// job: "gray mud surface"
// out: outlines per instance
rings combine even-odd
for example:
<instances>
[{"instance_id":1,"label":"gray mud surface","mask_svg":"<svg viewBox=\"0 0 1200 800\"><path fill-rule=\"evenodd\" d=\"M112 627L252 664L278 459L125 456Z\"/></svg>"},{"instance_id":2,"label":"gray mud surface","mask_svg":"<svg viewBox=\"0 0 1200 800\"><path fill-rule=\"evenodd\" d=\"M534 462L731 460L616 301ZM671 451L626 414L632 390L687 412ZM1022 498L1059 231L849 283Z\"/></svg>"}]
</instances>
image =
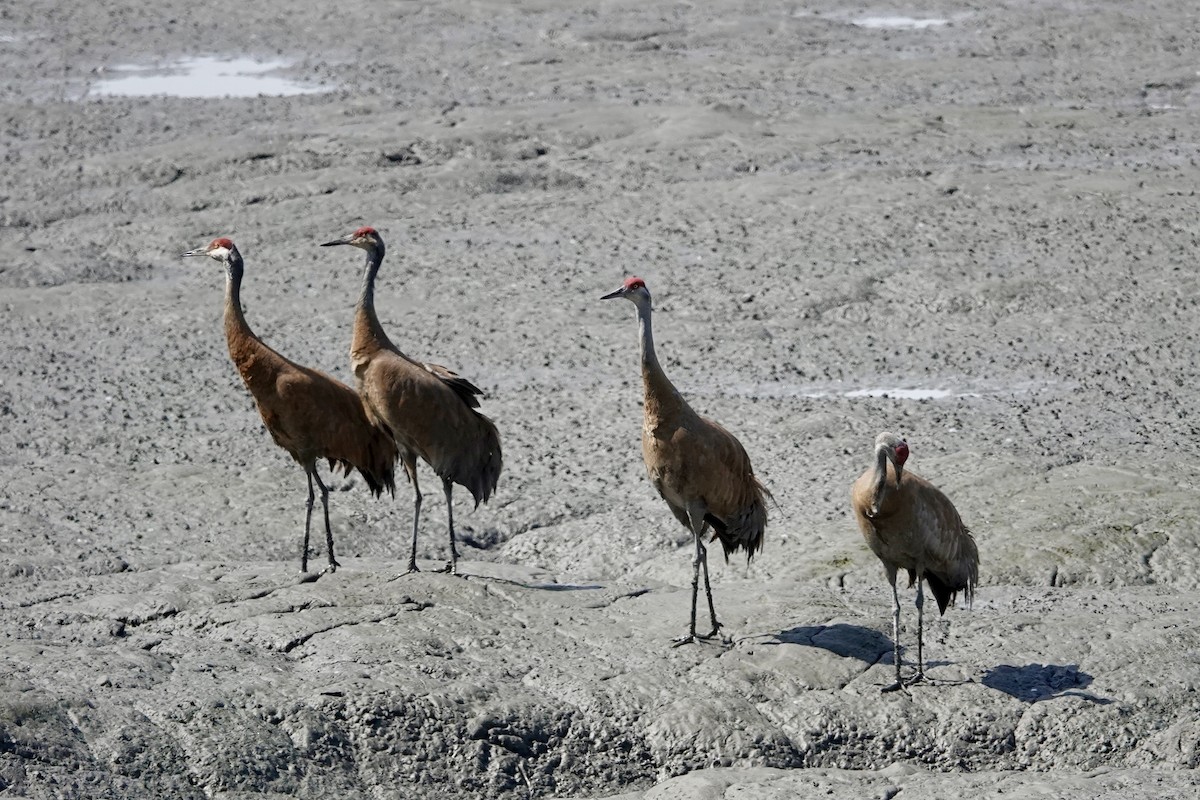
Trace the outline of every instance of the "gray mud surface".
<instances>
[{"instance_id":1,"label":"gray mud surface","mask_svg":"<svg viewBox=\"0 0 1200 800\"><path fill-rule=\"evenodd\" d=\"M0 348L0 795L45 798L836 797L1194 797L1200 782L1200 407L1197 159L1200 155L1200 21L1191 2L1037 2L848 6L842 3L240 3L28 2L0 10ZM449 365L479 385L502 436L506 466L495 498L475 511L456 493L467 580L428 573L393 580L406 560L413 492L374 502L359 478L333 479L333 522L343 570L306 583L298 576L304 474L269 438L225 351L220 266L177 255L228 234L247 257L243 301L252 327L285 355L349 381L348 346L362 256L316 246L364 224L376 225L391 246L378 285L379 313L392 338L411 355ZM656 341L667 372L696 408L735 431L776 498L763 554L749 566L712 559L716 603L731 643L669 648L686 624L691 544L643 475L636 326L630 305L597 300L630 273L643 276L656 296ZM891 672L890 590L849 515L848 490L883 428L908 437L912 468L947 491L976 535L983 564L976 602L926 624L933 685L881 697ZM327 91L262 98L104 98L96 88L121 65L234 55L291 62L280 75ZM446 558L445 503L424 465L423 566ZM942 19L925 27L870 27L864 17ZM904 595L905 646L916 636L910 591Z\"/></svg>"}]
</instances>

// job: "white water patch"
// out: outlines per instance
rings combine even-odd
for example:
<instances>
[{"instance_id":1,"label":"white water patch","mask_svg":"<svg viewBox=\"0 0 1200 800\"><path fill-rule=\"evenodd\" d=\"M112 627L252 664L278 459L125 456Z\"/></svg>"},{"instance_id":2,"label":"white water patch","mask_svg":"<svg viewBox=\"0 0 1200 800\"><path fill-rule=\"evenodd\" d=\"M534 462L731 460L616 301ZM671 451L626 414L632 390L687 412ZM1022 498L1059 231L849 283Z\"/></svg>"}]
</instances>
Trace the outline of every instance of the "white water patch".
<instances>
[{"instance_id":1,"label":"white water patch","mask_svg":"<svg viewBox=\"0 0 1200 800\"><path fill-rule=\"evenodd\" d=\"M328 89L309 85L270 73L289 67L292 63L284 61L256 61L247 58L225 59L214 57L196 57L175 61L165 66L122 65L113 68L111 76L98 81L90 87L89 95L124 97L161 96L195 98L219 98L273 96L286 96L327 91Z\"/></svg>"},{"instance_id":2,"label":"white water patch","mask_svg":"<svg viewBox=\"0 0 1200 800\"><path fill-rule=\"evenodd\" d=\"M860 389L847 392L842 395L849 398L879 398L883 397L899 399L916 400L929 400L944 399L955 395L948 390L940 389L911 389L889 388L872 388L868 389Z\"/></svg>"},{"instance_id":3,"label":"white water patch","mask_svg":"<svg viewBox=\"0 0 1200 800\"><path fill-rule=\"evenodd\" d=\"M888 15L889 16L868 16L851 20L851 24L861 27L873 29L898 29L921 30L949 25L949 20L941 18L918 18Z\"/></svg>"},{"instance_id":4,"label":"white water patch","mask_svg":"<svg viewBox=\"0 0 1200 800\"><path fill-rule=\"evenodd\" d=\"M728 387L728 392L737 396L755 397L798 398L817 400L826 400L838 398L858 399L877 398L918 401L969 398L980 398L993 392L986 392L937 388L913 388L867 387L849 389L782 382L773 382L758 384L736 384Z\"/></svg>"}]
</instances>

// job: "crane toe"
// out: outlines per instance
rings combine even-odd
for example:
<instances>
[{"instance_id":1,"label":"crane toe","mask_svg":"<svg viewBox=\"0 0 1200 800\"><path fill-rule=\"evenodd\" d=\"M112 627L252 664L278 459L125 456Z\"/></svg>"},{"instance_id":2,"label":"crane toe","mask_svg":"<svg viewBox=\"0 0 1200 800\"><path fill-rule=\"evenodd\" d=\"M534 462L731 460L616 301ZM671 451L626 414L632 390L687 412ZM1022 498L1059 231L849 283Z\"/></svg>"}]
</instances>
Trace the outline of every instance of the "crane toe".
<instances>
[{"instance_id":1,"label":"crane toe","mask_svg":"<svg viewBox=\"0 0 1200 800\"><path fill-rule=\"evenodd\" d=\"M412 574L421 572L414 558L409 563L405 571L397 575L390 580L394 580L405 577Z\"/></svg>"},{"instance_id":2,"label":"crane toe","mask_svg":"<svg viewBox=\"0 0 1200 800\"><path fill-rule=\"evenodd\" d=\"M688 644L698 644L715 640L724 646L728 646L732 645L732 638L719 635L719 630L719 626L708 634L691 634L671 639L673 649Z\"/></svg>"},{"instance_id":3,"label":"crane toe","mask_svg":"<svg viewBox=\"0 0 1200 800\"><path fill-rule=\"evenodd\" d=\"M922 672L917 672L915 675L905 682L905 686L912 686L917 684L926 682L926 675Z\"/></svg>"}]
</instances>

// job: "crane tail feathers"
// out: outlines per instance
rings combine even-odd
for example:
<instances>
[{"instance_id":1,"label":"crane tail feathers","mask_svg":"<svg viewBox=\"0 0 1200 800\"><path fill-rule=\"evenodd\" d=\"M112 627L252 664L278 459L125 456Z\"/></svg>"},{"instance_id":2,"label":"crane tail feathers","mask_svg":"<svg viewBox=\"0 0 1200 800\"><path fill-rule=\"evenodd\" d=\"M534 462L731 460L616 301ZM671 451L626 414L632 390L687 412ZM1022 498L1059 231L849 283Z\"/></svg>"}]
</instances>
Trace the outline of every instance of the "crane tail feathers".
<instances>
[{"instance_id":1,"label":"crane tail feathers","mask_svg":"<svg viewBox=\"0 0 1200 800\"><path fill-rule=\"evenodd\" d=\"M710 513L706 514L704 518L713 529L713 535L710 541L720 540L727 563L730 555L742 549L747 553L747 565L751 562L756 553L762 548L767 520L767 512L763 494L767 490L755 480L758 491L752 503L727 519L723 520Z\"/></svg>"},{"instance_id":2,"label":"crane tail feathers","mask_svg":"<svg viewBox=\"0 0 1200 800\"><path fill-rule=\"evenodd\" d=\"M485 416L475 411L475 417L480 424L479 435L473 439L472 447L460 454L458 460L446 465L438 470L440 477L465 487L472 495L476 509L481 502L486 502L495 491L502 468L502 453L498 432L493 422Z\"/></svg>"},{"instance_id":3,"label":"crane tail feathers","mask_svg":"<svg viewBox=\"0 0 1200 800\"><path fill-rule=\"evenodd\" d=\"M385 489L390 496L394 497L395 486L394 479L394 465L389 465L386 474L374 474L370 471L359 469L360 473L366 482L373 496L377 498L381 496Z\"/></svg>"},{"instance_id":4,"label":"crane tail feathers","mask_svg":"<svg viewBox=\"0 0 1200 800\"><path fill-rule=\"evenodd\" d=\"M395 484L395 467L398 456L398 449L390 434L380 427L372 426L369 434L358 441L357 446L352 448L352 454L347 456L331 456L327 458L331 472L335 472L340 469L343 475L349 475L353 469L357 469L374 497L379 498L386 489L390 496L394 496Z\"/></svg>"},{"instance_id":5,"label":"crane tail feathers","mask_svg":"<svg viewBox=\"0 0 1200 800\"><path fill-rule=\"evenodd\" d=\"M968 534L964 539L965 549L964 557L956 563L955 574L948 576L925 572L924 578L938 603L939 611L943 616L948 606L954 605L958 593L962 592L968 606L972 606L975 587L978 580L978 557L973 538Z\"/></svg>"},{"instance_id":6,"label":"crane tail feathers","mask_svg":"<svg viewBox=\"0 0 1200 800\"><path fill-rule=\"evenodd\" d=\"M394 461L379 460L370 466L353 464L345 460L329 458L329 465L331 472L335 473L340 470L344 476L348 476L353 469L357 470L366 483L373 496L379 498L386 489L390 496L394 496L395 485L394 478Z\"/></svg>"},{"instance_id":7,"label":"crane tail feathers","mask_svg":"<svg viewBox=\"0 0 1200 800\"><path fill-rule=\"evenodd\" d=\"M940 614L944 615L947 607L953 603L956 592L952 589L937 576L931 573L926 573L925 578L927 583L937 602Z\"/></svg>"}]
</instances>

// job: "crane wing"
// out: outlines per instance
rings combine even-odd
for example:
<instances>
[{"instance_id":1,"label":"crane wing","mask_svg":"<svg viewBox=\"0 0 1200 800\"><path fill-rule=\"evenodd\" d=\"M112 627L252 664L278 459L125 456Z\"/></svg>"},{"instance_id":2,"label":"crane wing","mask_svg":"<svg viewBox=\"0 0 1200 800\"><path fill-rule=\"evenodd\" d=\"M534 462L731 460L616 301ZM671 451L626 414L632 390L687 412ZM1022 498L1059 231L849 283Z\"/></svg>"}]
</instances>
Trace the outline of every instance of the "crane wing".
<instances>
[{"instance_id":1,"label":"crane wing","mask_svg":"<svg viewBox=\"0 0 1200 800\"><path fill-rule=\"evenodd\" d=\"M430 373L435 376L452 389L469 408L480 408L478 397L483 392L468 380L460 376L455 372L444 366L432 363L422 362L422 366Z\"/></svg>"}]
</instances>

